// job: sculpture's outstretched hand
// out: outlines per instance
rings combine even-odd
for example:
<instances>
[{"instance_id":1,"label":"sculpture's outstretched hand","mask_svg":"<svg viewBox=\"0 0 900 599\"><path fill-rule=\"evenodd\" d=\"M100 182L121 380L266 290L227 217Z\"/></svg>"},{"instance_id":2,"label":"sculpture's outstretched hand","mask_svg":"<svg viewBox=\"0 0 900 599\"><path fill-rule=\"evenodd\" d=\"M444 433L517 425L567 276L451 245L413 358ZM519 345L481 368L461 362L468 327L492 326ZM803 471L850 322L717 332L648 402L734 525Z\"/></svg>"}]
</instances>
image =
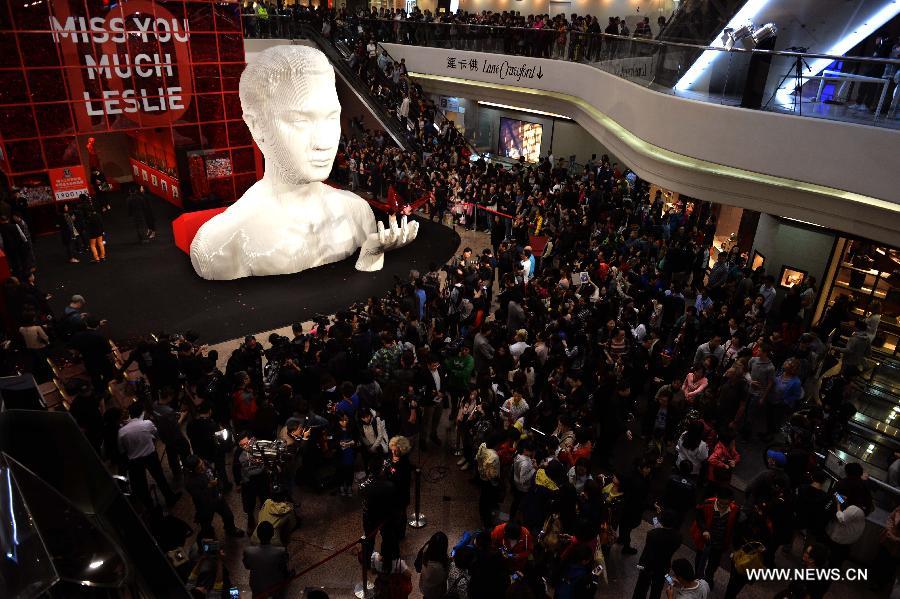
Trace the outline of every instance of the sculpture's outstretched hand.
<instances>
[{"instance_id":1,"label":"sculpture's outstretched hand","mask_svg":"<svg viewBox=\"0 0 900 599\"><path fill-rule=\"evenodd\" d=\"M356 264L356 270L371 272L382 269L384 261L384 252L402 247L410 243L417 237L419 222L408 222L405 215L398 225L396 217L392 215L388 219L390 227L386 230L382 222L377 223L377 232L370 234L361 247L360 254Z\"/></svg>"}]
</instances>

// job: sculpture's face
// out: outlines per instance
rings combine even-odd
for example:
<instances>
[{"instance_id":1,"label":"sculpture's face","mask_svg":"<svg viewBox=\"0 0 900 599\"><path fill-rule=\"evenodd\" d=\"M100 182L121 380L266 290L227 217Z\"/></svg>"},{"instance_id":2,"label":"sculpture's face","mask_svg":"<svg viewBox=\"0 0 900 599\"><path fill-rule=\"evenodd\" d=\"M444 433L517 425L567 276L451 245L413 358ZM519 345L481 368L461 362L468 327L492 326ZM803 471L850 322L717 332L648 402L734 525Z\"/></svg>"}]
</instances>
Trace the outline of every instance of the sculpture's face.
<instances>
[{"instance_id":1,"label":"sculpture's face","mask_svg":"<svg viewBox=\"0 0 900 599\"><path fill-rule=\"evenodd\" d=\"M275 99L271 104L273 111L269 132L270 139L266 139L264 153L268 160L274 160L278 169L289 182L297 184L314 181L324 181L329 175L338 147L340 135L340 106L333 79L324 75L307 75L308 84L302 92L286 81L279 84L273 95Z\"/></svg>"}]
</instances>

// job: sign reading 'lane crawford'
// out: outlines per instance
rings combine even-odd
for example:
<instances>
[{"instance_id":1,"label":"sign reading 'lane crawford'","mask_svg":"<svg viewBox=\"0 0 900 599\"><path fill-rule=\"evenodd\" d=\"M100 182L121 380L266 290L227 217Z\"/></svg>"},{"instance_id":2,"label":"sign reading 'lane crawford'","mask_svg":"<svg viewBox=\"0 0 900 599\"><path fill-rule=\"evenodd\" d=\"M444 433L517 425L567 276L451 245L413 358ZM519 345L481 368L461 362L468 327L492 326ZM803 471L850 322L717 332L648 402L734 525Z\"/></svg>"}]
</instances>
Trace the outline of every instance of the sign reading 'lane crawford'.
<instances>
[{"instance_id":1,"label":"sign reading 'lane crawford'","mask_svg":"<svg viewBox=\"0 0 900 599\"><path fill-rule=\"evenodd\" d=\"M473 58L452 55L447 57L446 68L450 70L465 71L479 71L486 74L495 75L500 81L514 81L518 82L523 79L540 79L544 76L540 65L530 65L526 62L518 63L512 63L507 60L503 60L498 62L485 59Z\"/></svg>"}]
</instances>

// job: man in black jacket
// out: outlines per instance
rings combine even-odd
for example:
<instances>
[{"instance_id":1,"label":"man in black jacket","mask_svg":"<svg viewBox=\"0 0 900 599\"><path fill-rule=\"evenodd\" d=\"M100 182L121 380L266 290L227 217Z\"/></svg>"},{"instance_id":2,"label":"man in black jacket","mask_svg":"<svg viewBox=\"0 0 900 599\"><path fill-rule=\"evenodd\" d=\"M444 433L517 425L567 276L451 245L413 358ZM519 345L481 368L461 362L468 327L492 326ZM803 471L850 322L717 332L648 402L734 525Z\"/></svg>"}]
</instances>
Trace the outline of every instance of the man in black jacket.
<instances>
[{"instance_id":1,"label":"man in black jacket","mask_svg":"<svg viewBox=\"0 0 900 599\"><path fill-rule=\"evenodd\" d=\"M678 516L674 511L666 510L661 514L660 521L661 526L651 529L647 534L645 545L638 562L640 571L633 595L633 599L646 599L649 589L651 599L659 597L663 589L665 577L669 570L673 556L682 543L682 534L678 528L679 522Z\"/></svg>"},{"instance_id":2,"label":"man in black jacket","mask_svg":"<svg viewBox=\"0 0 900 599\"><path fill-rule=\"evenodd\" d=\"M446 387L447 383L445 372L436 355L429 357L426 367L419 371L417 385L422 391L424 399L424 414L420 436L422 448L426 449L429 441L440 447L442 443L438 435L439 425L445 408L449 407Z\"/></svg>"},{"instance_id":3,"label":"man in black jacket","mask_svg":"<svg viewBox=\"0 0 900 599\"><path fill-rule=\"evenodd\" d=\"M640 524L643 514L649 502L649 477L652 470L652 463L647 458L640 458L636 463L634 471L628 475L620 478L624 495L623 508L619 526L619 543L623 545L622 554L627 555L637 554L637 549L631 546L631 531Z\"/></svg>"},{"instance_id":4,"label":"man in black jacket","mask_svg":"<svg viewBox=\"0 0 900 599\"><path fill-rule=\"evenodd\" d=\"M233 513L224 499L220 487L220 482L216 479L204 460L192 454L184 460L184 466L187 473L185 479L185 487L191 496L194 503L196 513L195 518L200 525L199 538L215 538L215 532L212 526L213 516L218 513L222 519L226 534L231 537L243 537L245 532L235 527Z\"/></svg>"},{"instance_id":5,"label":"man in black jacket","mask_svg":"<svg viewBox=\"0 0 900 599\"><path fill-rule=\"evenodd\" d=\"M112 351L108 338L99 331L100 322L91 315L84 319L85 329L75 334L70 341L70 348L76 350L81 354L85 368L91 379L95 393L102 393L115 374L112 362L109 356Z\"/></svg>"}]
</instances>

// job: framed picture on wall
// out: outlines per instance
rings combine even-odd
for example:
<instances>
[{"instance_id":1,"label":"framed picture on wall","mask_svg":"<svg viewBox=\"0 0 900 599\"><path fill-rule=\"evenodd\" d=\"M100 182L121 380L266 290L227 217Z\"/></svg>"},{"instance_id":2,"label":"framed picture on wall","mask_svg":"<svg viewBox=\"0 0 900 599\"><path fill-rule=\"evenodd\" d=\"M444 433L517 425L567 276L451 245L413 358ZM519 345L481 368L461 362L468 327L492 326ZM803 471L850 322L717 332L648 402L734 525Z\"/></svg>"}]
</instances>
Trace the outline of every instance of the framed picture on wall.
<instances>
[{"instance_id":1,"label":"framed picture on wall","mask_svg":"<svg viewBox=\"0 0 900 599\"><path fill-rule=\"evenodd\" d=\"M788 288L788 289L798 284L802 283L808 274L807 271L796 269L787 265L783 265L778 281L781 287Z\"/></svg>"},{"instance_id":2,"label":"framed picture on wall","mask_svg":"<svg viewBox=\"0 0 900 599\"><path fill-rule=\"evenodd\" d=\"M766 259L764 255L758 251L754 249L753 256L751 262L751 270L755 272L759 268L764 266Z\"/></svg>"}]
</instances>

